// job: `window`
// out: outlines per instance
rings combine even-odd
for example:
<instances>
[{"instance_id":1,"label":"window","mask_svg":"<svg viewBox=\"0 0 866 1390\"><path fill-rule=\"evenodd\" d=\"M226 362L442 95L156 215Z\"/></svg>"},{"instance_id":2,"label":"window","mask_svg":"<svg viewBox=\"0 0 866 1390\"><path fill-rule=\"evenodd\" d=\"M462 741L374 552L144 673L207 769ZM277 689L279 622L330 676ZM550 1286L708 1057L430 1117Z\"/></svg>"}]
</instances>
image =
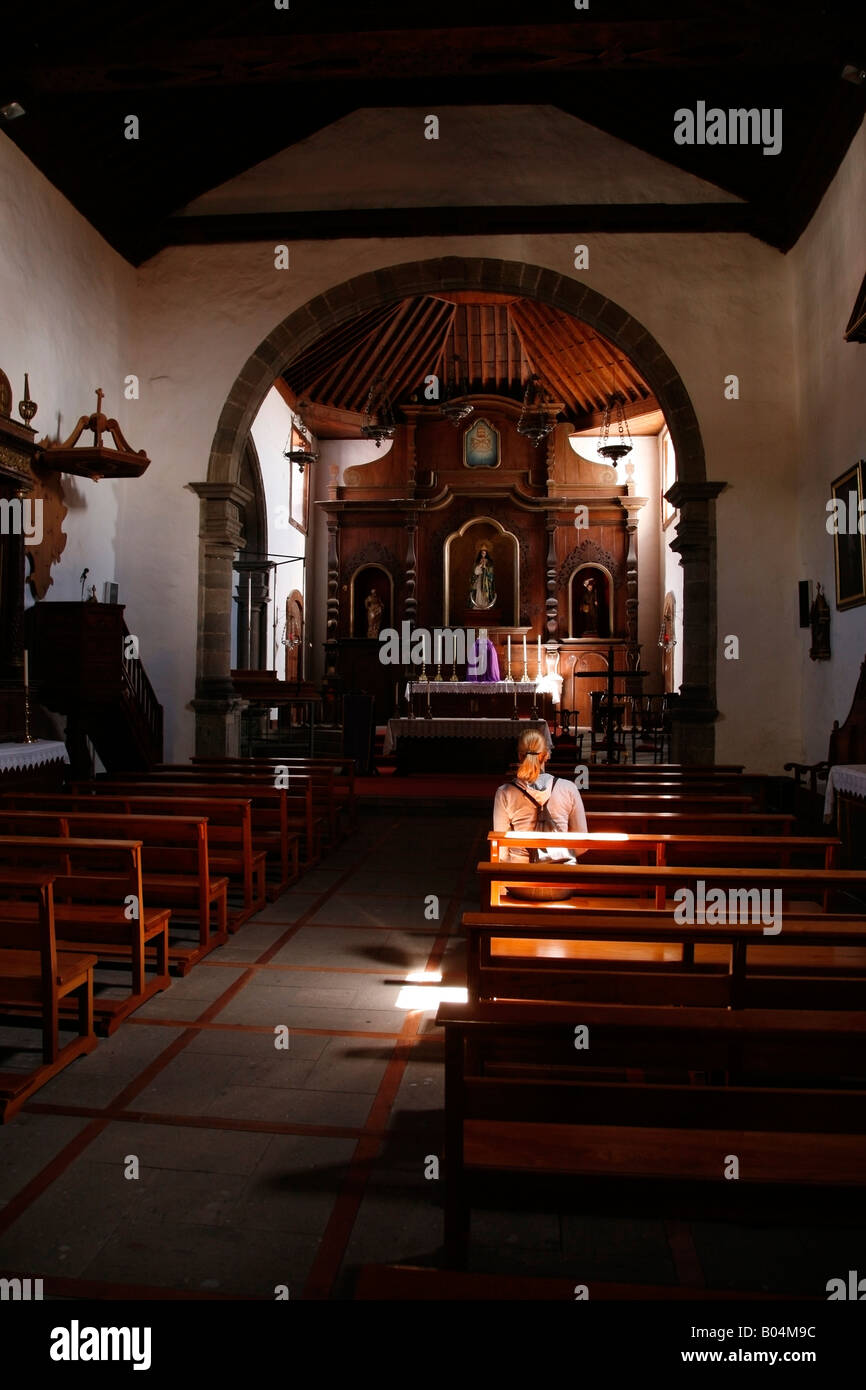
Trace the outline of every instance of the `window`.
<instances>
[{"instance_id":1,"label":"window","mask_svg":"<svg viewBox=\"0 0 866 1390\"><path fill-rule=\"evenodd\" d=\"M671 522L678 516L677 510L667 501L665 494L677 479L676 458L669 431L666 426L659 437L660 447L660 484L662 529L666 529Z\"/></svg>"}]
</instances>

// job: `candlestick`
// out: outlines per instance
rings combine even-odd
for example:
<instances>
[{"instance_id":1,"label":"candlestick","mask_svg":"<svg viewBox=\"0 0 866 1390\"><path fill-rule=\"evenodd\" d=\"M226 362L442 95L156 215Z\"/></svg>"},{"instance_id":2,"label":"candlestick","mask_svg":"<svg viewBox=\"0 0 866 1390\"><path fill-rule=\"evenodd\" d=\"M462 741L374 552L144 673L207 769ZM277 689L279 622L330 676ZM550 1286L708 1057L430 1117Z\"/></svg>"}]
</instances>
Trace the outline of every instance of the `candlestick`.
<instances>
[{"instance_id":1,"label":"candlestick","mask_svg":"<svg viewBox=\"0 0 866 1390\"><path fill-rule=\"evenodd\" d=\"M511 655L511 639L510 634L507 637L507 662L509 674L510 679Z\"/></svg>"},{"instance_id":2,"label":"candlestick","mask_svg":"<svg viewBox=\"0 0 866 1390\"><path fill-rule=\"evenodd\" d=\"M25 689L29 687L29 656L28 649L25 648L23 652L24 674L24 683Z\"/></svg>"},{"instance_id":3,"label":"candlestick","mask_svg":"<svg viewBox=\"0 0 866 1390\"><path fill-rule=\"evenodd\" d=\"M541 679L541 653L542 649L541 642L541 636L539 633L537 641L537 679Z\"/></svg>"},{"instance_id":4,"label":"candlestick","mask_svg":"<svg viewBox=\"0 0 866 1390\"><path fill-rule=\"evenodd\" d=\"M456 643L452 665L452 673L450 679L451 682L458 682L458 677L456 667Z\"/></svg>"}]
</instances>

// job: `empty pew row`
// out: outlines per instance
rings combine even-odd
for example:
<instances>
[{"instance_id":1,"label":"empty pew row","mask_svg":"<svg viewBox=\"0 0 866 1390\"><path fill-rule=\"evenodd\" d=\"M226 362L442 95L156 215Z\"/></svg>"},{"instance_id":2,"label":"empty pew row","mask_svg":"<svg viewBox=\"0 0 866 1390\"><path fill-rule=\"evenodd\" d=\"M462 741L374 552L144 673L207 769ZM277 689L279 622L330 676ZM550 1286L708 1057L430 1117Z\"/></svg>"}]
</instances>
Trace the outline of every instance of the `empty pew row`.
<instances>
[{"instance_id":1,"label":"empty pew row","mask_svg":"<svg viewBox=\"0 0 866 1390\"><path fill-rule=\"evenodd\" d=\"M791 1211L817 1204L850 1221L850 1192L866 1187L866 1025L863 1012L812 1014L803 1011L776 1013L588 1005L475 1003L440 1006L437 1019L446 1036L445 1241L447 1264L461 1269L467 1261L473 1183L498 1174L577 1178L587 1207L599 1189L638 1194L649 1189L672 1210L704 1209L731 1218L753 1199L764 1209L770 1193L782 1193ZM772 1077L749 1061L769 1046L774 1055ZM731 1153L737 1156L739 1182L725 1181ZM588 1049L574 1046L578 1026L587 1029ZM797 1069L810 1057L815 1065L803 1078ZM645 1068L652 1068L652 1081L635 1079ZM702 1085L682 1079L699 1074ZM846 1085L835 1079L845 1067Z\"/></svg>"},{"instance_id":2,"label":"empty pew row","mask_svg":"<svg viewBox=\"0 0 866 1390\"><path fill-rule=\"evenodd\" d=\"M503 914L499 912L464 913L462 921L467 944L467 987L469 1000L534 1000L648 1003L671 1006L700 1005L724 1009L773 1008L853 1009L866 1007L866 917L831 914L788 916L779 935L767 935L760 922L682 923L670 912L621 909L613 912L586 908L549 915L538 911Z\"/></svg>"},{"instance_id":3,"label":"empty pew row","mask_svg":"<svg viewBox=\"0 0 866 1390\"><path fill-rule=\"evenodd\" d=\"M281 894L297 879L298 863L305 869L314 867L321 858L321 834L323 818L315 813L311 782L301 779L290 789L275 787L272 779L265 777L226 776L223 780L206 776L199 778L140 774L134 779L100 778L88 783L73 783L70 789L74 794L156 796L170 800L199 795L232 799L245 798L251 802L253 849L266 851L269 868L268 896L273 899ZM295 859L294 844L299 848L300 860Z\"/></svg>"},{"instance_id":4,"label":"empty pew row","mask_svg":"<svg viewBox=\"0 0 866 1390\"><path fill-rule=\"evenodd\" d=\"M332 834L339 838L339 830L332 829L335 822L336 806L329 798L327 788L307 771L297 771L266 767L253 771L234 769L207 769L185 764L169 771L154 770L147 776L155 786L165 783L204 786L219 784L251 791L281 790L285 798L292 829L301 833L302 861L305 867L311 867L320 860L323 850L332 847Z\"/></svg>"},{"instance_id":5,"label":"empty pew row","mask_svg":"<svg viewBox=\"0 0 866 1390\"><path fill-rule=\"evenodd\" d=\"M53 836L72 834L79 838L108 839L123 835L141 841L142 884L146 897L156 907L172 910L169 955L173 971L183 974L227 938L227 877L211 873L208 845L208 823L205 817L168 814L152 815L122 815L116 812L58 810L33 811L6 807L0 803L0 834L25 828ZM181 918L190 919L195 938L190 941L190 930L182 928Z\"/></svg>"},{"instance_id":6,"label":"empty pew row","mask_svg":"<svg viewBox=\"0 0 866 1390\"><path fill-rule=\"evenodd\" d=\"M345 817L349 830L357 826L356 766L353 758L341 756L321 757L288 756L284 758L269 756L238 758L210 758L196 755L190 760L193 767L210 771L231 770L238 772L256 771L261 769L273 771L284 766L295 772L301 773L308 772L315 777L324 773L328 774L326 785L330 788L330 795ZM158 766L157 771L164 770Z\"/></svg>"},{"instance_id":7,"label":"empty pew row","mask_svg":"<svg viewBox=\"0 0 866 1390\"><path fill-rule=\"evenodd\" d=\"M173 815L206 818L208 829L208 860L211 874L226 876L240 898L240 903L229 903L229 929L234 932L247 920L265 906L267 894L266 873L266 851L254 849L250 800L194 795L191 788L189 797L173 799L170 806ZM0 810L14 806L27 813L54 812L62 815L68 812L92 812L150 816L162 814L168 805L165 797L151 796L45 793L28 793L0 800ZM297 878L297 836L291 847L294 852L293 871Z\"/></svg>"},{"instance_id":8,"label":"empty pew row","mask_svg":"<svg viewBox=\"0 0 866 1390\"><path fill-rule=\"evenodd\" d=\"M0 812L0 867L52 873L54 934L62 950L97 956L100 966L122 967L129 977L129 991L124 998L94 995L93 1010L99 1031L108 1034L153 994L168 987L169 907L150 907L145 901L141 840L105 838L70 837L68 825L56 833L56 817L37 818L47 823L36 825L27 817L34 834L8 834ZM5 897L0 903L0 920L30 920L36 925L35 907ZM147 979L147 956L153 960L154 974Z\"/></svg>"},{"instance_id":9,"label":"empty pew row","mask_svg":"<svg viewBox=\"0 0 866 1390\"><path fill-rule=\"evenodd\" d=\"M97 963L96 955L58 949L55 927L53 890L54 874L29 869L0 867L0 959L0 1016L13 1022L39 1025L41 1032L41 1061L28 1071L0 1070L0 1121L5 1122L43 1085L76 1058L93 1050L97 1044L93 1023L93 973ZM74 1036L67 1043L60 1043L61 1010L67 1001L75 1007Z\"/></svg>"}]
</instances>

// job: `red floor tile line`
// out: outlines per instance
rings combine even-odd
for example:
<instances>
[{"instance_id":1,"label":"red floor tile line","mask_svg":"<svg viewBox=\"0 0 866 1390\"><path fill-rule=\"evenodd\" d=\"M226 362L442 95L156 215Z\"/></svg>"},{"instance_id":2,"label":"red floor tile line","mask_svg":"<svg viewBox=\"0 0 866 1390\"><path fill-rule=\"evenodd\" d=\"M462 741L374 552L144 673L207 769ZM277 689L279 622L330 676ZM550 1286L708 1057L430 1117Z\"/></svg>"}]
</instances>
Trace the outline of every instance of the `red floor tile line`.
<instances>
[{"instance_id":1,"label":"red floor tile line","mask_svg":"<svg viewBox=\"0 0 866 1390\"><path fill-rule=\"evenodd\" d=\"M337 1198L304 1289L303 1300L327 1300L331 1295L347 1250L373 1165L380 1151L382 1141L365 1135L359 1142L351 1159L348 1172ZM386 1069L368 1118L368 1126L386 1133L389 1118L409 1056L407 1044L419 1041L423 1012L410 1012L404 1022L399 1043ZM428 960L427 970L437 969L461 902L464 898L465 881L474 868L478 842L482 833L480 829L473 838L466 860Z\"/></svg>"},{"instance_id":2,"label":"red floor tile line","mask_svg":"<svg viewBox=\"0 0 866 1390\"><path fill-rule=\"evenodd\" d=\"M430 934L430 927L414 927L390 924L381 924L374 922L361 923L321 922L311 923L307 920L310 914L306 914L295 924L285 924L277 922L268 922L267 925L281 926L285 925L293 929L277 942L273 948L269 948L270 953L281 948L301 925L311 925L314 930L322 929L333 930L379 930L385 932L392 932L399 931L406 934L423 936ZM264 963L261 959L256 964ZM437 925L433 922L431 926ZM311 909L312 912L318 909Z\"/></svg>"},{"instance_id":3,"label":"red floor tile line","mask_svg":"<svg viewBox=\"0 0 866 1390\"><path fill-rule=\"evenodd\" d=\"M244 1033L257 1033L273 1035L275 1025L247 1025L235 1023L227 1023L149 1018L131 1019L125 1022L144 1027L152 1026L159 1027L185 1028L191 1030L217 1030ZM292 1026L289 1033L317 1036L396 1040L400 1035L397 1031L387 1032L367 1030L343 1030Z\"/></svg>"},{"instance_id":4,"label":"red floor tile line","mask_svg":"<svg viewBox=\"0 0 866 1390\"><path fill-rule=\"evenodd\" d=\"M665 1220L665 1229L680 1284L687 1287L700 1288L706 1287L706 1282L689 1223L675 1218Z\"/></svg>"},{"instance_id":5,"label":"red floor tile line","mask_svg":"<svg viewBox=\"0 0 866 1390\"><path fill-rule=\"evenodd\" d=\"M216 968L247 968L251 970L324 973L369 975L379 977L382 973L381 968L365 967L344 967L324 965L303 965L270 963L264 964L240 962L206 960L201 962L199 967L203 970L207 967Z\"/></svg>"},{"instance_id":6,"label":"red floor tile line","mask_svg":"<svg viewBox=\"0 0 866 1390\"><path fill-rule=\"evenodd\" d=\"M0 1211L0 1236L23 1214L31 1204L39 1198L58 1177L81 1155L106 1127L108 1119L95 1119L46 1164Z\"/></svg>"},{"instance_id":7,"label":"red floor tile line","mask_svg":"<svg viewBox=\"0 0 866 1390\"><path fill-rule=\"evenodd\" d=\"M359 1139L367 1133L367 1128L362 1126L315 1125L298 1122L286 1122L176 1113L139 1111L118 1108L111 1104L103 1109L92 1107L33 1102L33 1113L74 1117L93 1117L112 1122L123 1122L230 1131L315 1137Z\"/></svg>"}]
</instances>

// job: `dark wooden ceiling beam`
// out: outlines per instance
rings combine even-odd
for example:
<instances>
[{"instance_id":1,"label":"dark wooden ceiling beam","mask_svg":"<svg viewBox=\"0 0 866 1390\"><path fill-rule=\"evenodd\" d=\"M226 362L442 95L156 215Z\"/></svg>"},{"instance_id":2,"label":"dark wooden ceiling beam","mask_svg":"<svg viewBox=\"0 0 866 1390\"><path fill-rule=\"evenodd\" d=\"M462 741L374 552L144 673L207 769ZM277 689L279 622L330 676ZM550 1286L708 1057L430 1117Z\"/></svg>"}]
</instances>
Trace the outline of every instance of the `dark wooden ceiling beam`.
<instances>
[{"instance_id":1,"label":"dark wooden ceiling beam","mask_svg":"<svg viewBox=\"0 0 866 1390\"><path fill-rule=\"evenodd\" d=\"M714 15L693 14L685 25L681 18L641 20L626 16L596 20L587 15L565 23L461 26L330 32L304 32L294 25L290 32L177 39L172 33L151 42L55 45L46 34L33 61L24 53L23 76L36 90L56 92L116 92L297 83L392 81L396 73L403 79L462 77L504 77L518 73L575 74L591 71L665 71L731 64L764 69L769 59L776 68L837 61L851 48L850 23L823 11L820 18L790 15L784 25L759 13L734 15L722 8Z\"/></svg>"},{"instance_id":2,"label":"dark wooden ceiling beam","mask_svg":"<svg viewBox=\"0 0 866 1390\"><path fill-rule=\"evenodd\" d=\"M575 204L384 208L174 217L163 223L159 231L160 248L172 245L202 245L277 240L290 241L471 235L546 234L582 235L595 232L618 233L698 233L717 232L759 235L754 207L747 203L630 203L626 204Z\"/></svg>"}]
</instances>

